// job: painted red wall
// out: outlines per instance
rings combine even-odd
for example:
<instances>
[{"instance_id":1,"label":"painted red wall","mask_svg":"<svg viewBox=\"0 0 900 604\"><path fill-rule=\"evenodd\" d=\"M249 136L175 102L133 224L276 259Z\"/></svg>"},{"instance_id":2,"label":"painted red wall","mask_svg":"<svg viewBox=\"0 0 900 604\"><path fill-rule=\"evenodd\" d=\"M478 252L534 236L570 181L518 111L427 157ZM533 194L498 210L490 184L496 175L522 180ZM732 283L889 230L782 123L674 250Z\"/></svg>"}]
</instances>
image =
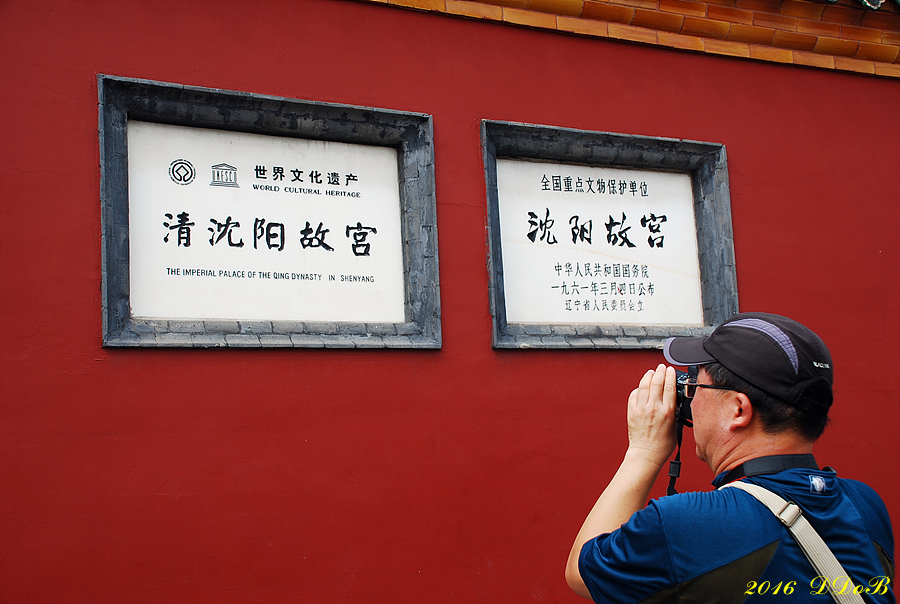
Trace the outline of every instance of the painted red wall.
<instances>
[{"instance_id":1,"label":"painted red wall","mask_svg":"<svg viewBox=\"0 0 900 604\"><path fill-rule=\"evenodd\" d=\"M0 410L0 601L13 603L234 602L576 602L563 581L564 560L580 523L620 460L625 444L624 401L644 370L662 360L658 351L497 351L491 350L485 229L486 205L478 123L484 118L725 143L728 155L741 308L789 314L813 327L830 344L836 365L837 396L832 425L816 448L819 461L873 485L883 496L896 523L900 517L898 456L900 299L900 85L893 80L677 52L336 0L273 0L269 2L72 2L31 0L0 3L1 153L0 283L4 332ZM425 113L434 115L443 338L441 351L239 350L102 349L101 345L99 168L96 77L98 73ZM682 488L707 489L711 473L689 453Z\"/></svg>"}]
</instances>

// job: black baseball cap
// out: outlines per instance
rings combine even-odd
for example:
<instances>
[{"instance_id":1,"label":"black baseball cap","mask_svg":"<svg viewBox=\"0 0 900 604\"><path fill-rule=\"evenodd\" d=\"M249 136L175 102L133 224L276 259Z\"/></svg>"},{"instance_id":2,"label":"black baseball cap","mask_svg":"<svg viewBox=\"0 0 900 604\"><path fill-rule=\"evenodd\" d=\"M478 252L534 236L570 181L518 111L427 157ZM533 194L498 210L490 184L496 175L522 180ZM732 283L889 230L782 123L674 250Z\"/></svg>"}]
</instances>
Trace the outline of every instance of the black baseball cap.
<instances>
[{"instance_id":1,"label":"black baseball cap","mask_svg":"<svg viewBox=\"0 0 900 604\"><path fill-rule=\"evenodd\" d=\"M664 343L664 356L670 364L681 366L702 365L717 362L745 381L774 397L796 407L807 409L812 404L818 405L820 411L826 413L832 402L833 369L831 356L824 342L813 332L802 324L783 316L765 313L740 313L721 324L707 337L671 337ZM816 392L814 397L806 396L810 392Z\"/></svg>"}]
</instances>

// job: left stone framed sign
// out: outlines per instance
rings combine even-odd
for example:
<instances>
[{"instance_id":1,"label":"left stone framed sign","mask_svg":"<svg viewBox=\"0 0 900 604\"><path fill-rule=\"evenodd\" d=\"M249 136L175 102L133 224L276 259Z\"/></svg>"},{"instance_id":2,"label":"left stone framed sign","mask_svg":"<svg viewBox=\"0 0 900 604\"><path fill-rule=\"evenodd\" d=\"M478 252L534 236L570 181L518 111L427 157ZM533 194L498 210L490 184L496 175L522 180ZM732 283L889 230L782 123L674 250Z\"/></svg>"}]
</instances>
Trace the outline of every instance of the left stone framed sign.
<instances>
[{"instance_id":1,"label":"left stone framed sign","mask_svg":"<svg viewBox=\"0 0 900 604\"><path fill-rule=\"evenodd\" d=\"M102 229L103 340L104 346L441 348L432 121L427 115L250 94L99 75Z\"/></svg>"}]
</instances>

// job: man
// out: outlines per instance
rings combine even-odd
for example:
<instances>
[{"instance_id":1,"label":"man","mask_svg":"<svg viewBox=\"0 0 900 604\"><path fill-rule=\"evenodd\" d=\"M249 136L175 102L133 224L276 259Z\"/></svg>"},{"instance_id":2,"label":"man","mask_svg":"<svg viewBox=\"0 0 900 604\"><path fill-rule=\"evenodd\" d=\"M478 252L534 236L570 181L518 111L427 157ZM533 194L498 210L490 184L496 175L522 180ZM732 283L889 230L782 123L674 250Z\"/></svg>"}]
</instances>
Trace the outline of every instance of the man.
<instances>
[{"instance_id":1,"label":"man","mask_svg":"<svg viewBox=\"0 0 900 604\"><path fill-rule=\"evenodd\" d=\"M840 478L830 468L820 469L812 455L813 444L825 428L832 399L832 359L823 341L805 326L779 315L746 312L729 319L706 338L670 338L663 352L669 364L699 367L696 379L680 386L690 405L697 456L714 471L716 488L737 480L761 486L800 506L803 515L826 543L867 602L894 602L893 536L886 508L874 490L859 482ZM739 602L777 595L786 601L832 603L829 586L836 591L853 589L844 577L819 577L788 530L773 513L749 493L737 488L718 488L714 491L671 495L645 504L652 485L676 447L676 370L662 365L647 372L629 398L627 416L629 444L621 465L587 517L570 552L566 572L567 583L578 594L599 602Z\"/></svg>"}]
</instances>

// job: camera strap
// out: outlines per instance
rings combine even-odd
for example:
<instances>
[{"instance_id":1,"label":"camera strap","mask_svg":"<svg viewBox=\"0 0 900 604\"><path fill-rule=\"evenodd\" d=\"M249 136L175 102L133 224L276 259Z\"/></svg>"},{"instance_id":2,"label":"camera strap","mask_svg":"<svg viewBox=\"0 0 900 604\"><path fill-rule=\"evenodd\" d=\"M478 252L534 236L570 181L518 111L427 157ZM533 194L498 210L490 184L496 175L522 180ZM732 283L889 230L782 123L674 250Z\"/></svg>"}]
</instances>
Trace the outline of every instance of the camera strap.
<instances>
[{"instance_id":1,"label":"camera strap","mask_svg":"<svg viewBox=\"0 0 900 604\"><path fill-rule=\"evenodd\" d=\"M796 468L819 469L813 454L787 454L785 455L777 455L765 456L749 460L739 465L713 481L713 485L718 487L746 477L764 474L770 474Z\"/></svg>"},{"instance_id":2,"label":"camera strap","mask_svg":"<svg viewBox=\"0 0 900 604\"><path fill-rule=\"evenodd\" d=\"M668 474L670 478L666 494L671 495L677 494L675 487L675 483L680 474L681 463L680 460L681 446L682 442L684 425L676 420L676 432L677 450L675 458L670 461Z\"/></svg>"}]
</instances>

